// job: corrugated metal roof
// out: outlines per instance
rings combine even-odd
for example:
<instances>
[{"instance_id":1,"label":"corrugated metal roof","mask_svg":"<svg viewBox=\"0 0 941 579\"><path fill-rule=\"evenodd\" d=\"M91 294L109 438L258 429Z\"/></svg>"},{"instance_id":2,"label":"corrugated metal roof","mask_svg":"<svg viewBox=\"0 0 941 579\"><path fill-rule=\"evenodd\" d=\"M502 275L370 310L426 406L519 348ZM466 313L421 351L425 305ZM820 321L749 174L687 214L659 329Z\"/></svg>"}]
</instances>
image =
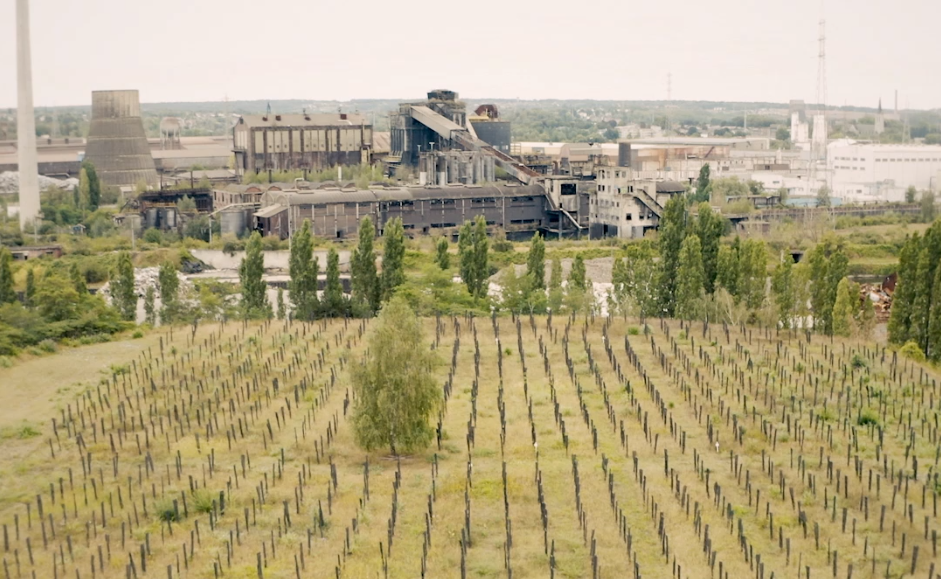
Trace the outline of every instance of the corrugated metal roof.
<instances>
[{"instance_id":1,"label":"corrugated metal roof","mask_svg":"<svg viewBox=\"0 0 941 579\"><path fill-rule=\"evenodd\" d=\"M317 126L372 126L364 115L353 113L342 113L346 118L342 119L340 113L293 114L286 114L278 115L274 113L270 115L243 115L238 123L246 125L250 128L257 127L294 127Z\"/></svg>"},{"instance_id":2,"label":"corrugated metal roof","mask_svg":"<svg viewBox=\"0 0 941 579\"><path fill-rule=\"evenodd\" d=\"M465 130L464 128L445 117L425 106L411 106L411 113L413 118L437 133L442 137L446 139L450 139L455 131L459 132Z\"/></svg>"},{"instance_id":3,"label":"corrugated metal roof","mask_svg":"<svg viewBox=\"0 0 941 579\"><path fill-rule=\"evenodd\" d=\"M391 132L373 132L373 146L372 148L374 153L387 153L391 152Z\"/></svg>"},{"instance_id":4,"label":"corrugated metal roof","mask_svg":"<svg viewBox=\"0 0 941 579\"><path fill-rule=\"evenodd\" d=\"M271 205L254 213L255 216L261 218L270 218L284 211L286 211L286 207L282 205Z\"/></svg>"}]
</instances>

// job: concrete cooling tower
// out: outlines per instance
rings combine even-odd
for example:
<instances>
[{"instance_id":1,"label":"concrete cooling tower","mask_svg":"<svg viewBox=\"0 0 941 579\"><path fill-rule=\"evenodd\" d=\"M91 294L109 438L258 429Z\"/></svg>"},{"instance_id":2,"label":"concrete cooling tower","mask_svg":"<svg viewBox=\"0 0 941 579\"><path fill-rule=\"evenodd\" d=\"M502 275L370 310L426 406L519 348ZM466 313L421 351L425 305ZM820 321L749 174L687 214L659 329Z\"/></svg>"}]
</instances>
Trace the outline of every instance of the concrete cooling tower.
<instances>
[{"instance_id":1,"label":"concrete cooling tower","mask_svg":"<svg viewBox=\"0 0 941 579\"><path fill-rule=\"evenodd\" d=\"M93 91L92 96L92 116L86 148L85 158L93 164L101 181L107 185L122 187L133 187L143 181L150 187L158 186L158 177L140 115L139 94L137 90L117 91Z\"/></svg>"}]
</instances>

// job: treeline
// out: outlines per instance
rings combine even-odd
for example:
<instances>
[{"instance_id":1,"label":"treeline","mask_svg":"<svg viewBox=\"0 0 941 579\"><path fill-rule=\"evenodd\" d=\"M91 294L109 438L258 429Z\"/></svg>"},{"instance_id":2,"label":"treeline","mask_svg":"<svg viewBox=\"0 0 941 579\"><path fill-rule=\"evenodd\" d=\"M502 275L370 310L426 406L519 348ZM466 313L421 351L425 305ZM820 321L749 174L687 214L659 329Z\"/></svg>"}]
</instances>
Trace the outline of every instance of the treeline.
<instances>
[{"instance_id":1,"label":"treeline","mask_svg":"<svg viewBox=\"0 0 941 579\"><path fill-rule=\"evenodd\" d=\"M910 354L941 363L941 221L936 221L923 235L915 234L908 238L900 254L897 282L888 329L890 342L903 346Z\"/></svg>"}]
</instances>

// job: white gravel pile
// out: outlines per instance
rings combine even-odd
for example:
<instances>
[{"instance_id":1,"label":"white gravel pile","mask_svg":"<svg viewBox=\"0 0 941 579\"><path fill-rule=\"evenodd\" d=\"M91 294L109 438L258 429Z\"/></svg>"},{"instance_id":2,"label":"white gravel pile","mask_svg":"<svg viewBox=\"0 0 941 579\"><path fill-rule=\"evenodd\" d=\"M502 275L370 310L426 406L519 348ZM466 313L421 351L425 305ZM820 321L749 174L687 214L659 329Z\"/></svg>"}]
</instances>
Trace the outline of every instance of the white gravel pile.
<instances>
[{"instance_id":1,"label":"white gravel pile","mask_svg":"<svg viewBox=\"0 0 941 579\"><path fill-rule=\"evenodd\" d=\"M0 194L11 194L19 192L19 172L0 172ZM62 180L47 177L39 175L39 186L41 191L49 188L70 189L79 184L79 180L74 178Z\"/></svg>"},{"instance_id":2,"label":"white gravel pile","mask_svg":"<svg viewBox=\"0 0 941 579\"><path fill-rule=\"evenodd\" d=\"M135 290L138 296L142 298L146 292L148 287L153 287L156 294L159 295L159 267L152 267L148 268L141 268L135 269ZM179 292L180 296L186 296L191 293L194 287L192 282L179 272L176 273L179 281ZM111 299L110 288L110 281L101 287L98 293L102 295L109 304Z\"/></svg>"}]
</instances>

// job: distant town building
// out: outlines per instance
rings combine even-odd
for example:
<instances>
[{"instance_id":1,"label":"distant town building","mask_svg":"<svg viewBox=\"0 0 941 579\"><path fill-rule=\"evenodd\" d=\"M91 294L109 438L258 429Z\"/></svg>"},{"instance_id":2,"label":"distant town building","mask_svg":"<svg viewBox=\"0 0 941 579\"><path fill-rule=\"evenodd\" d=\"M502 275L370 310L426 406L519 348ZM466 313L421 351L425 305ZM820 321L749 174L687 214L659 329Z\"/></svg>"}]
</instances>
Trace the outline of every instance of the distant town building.
<instances>
[{"instance_id":1,"label":"distant town building","mask_svg":"<svg viewBox=\"0 0 941 579\"><path fill-rule=\"evenodd\" d=\"M833 195L847 200L872 201L902 201L906 188L913 186L920 190L939 187L941 175L941 146L909 144L879 144L842 139L829 143L827 161Z\"/></svg>"},{"instance_id":2,"label":"distant town building","mask_svg":"<svg viewBox=\"0 0 941 579\"><path fill-rule=\"evenodd\" d=\"M263 115L247 115L240 117L233 128L235 163L236 172L240 175L271 171L303 170L314 171L339 165L355 165L371 162L372 136L373 128L364 115L343 113L315 114L278 114L270 113Z\"/></svg>"}]
</instances>

